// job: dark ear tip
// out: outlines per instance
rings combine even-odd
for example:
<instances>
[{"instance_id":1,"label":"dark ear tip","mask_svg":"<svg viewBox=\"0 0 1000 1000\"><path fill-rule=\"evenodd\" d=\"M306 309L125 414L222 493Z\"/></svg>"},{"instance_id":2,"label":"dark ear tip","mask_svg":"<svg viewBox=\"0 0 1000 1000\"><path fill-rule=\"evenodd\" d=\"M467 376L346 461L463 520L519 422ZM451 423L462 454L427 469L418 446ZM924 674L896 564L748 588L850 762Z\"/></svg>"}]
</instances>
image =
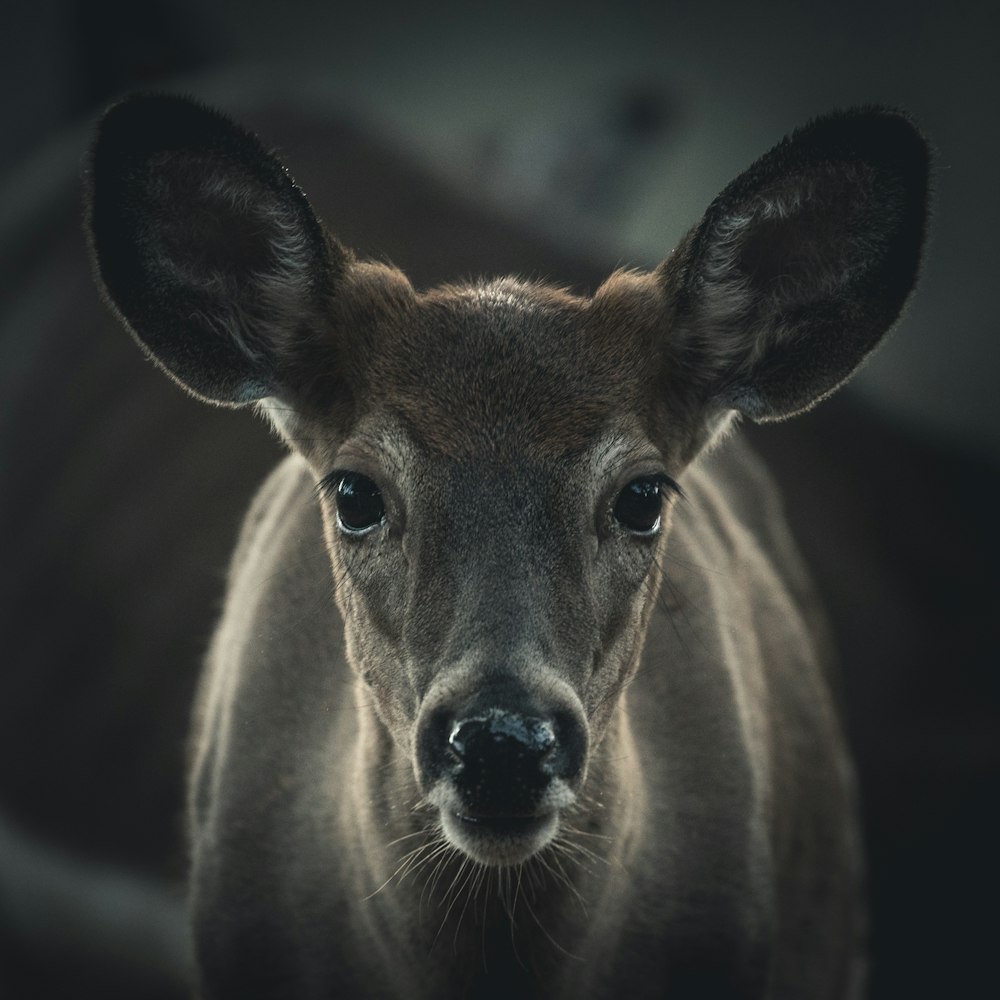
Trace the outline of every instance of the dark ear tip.
<instances>
[{"instance_id":1,"label":"dark ear tip","mask_svg":"<svg viewBox=\"0 0 1000 1000\"><path fill-rule=\"evenodd\" d=\"M210 148L219 144L219 135L236 134L242 143L255 143L253 139L223 115L187 97L137 92L108 107L98 123L96 133L84 171L85 194L89 219L94 222L96 201L114 204L120 200L124 185L156 154L184 148Z\"/></svg>"},{"instance_id":2,"label":"dark ear tip","mask_svg":"<svg viewBox=\"0 0 1000 1000\"><path fill-rule=\"evenodd\" d=\"M126 97L106 110L98 125L92 156L92 167L99 172L106 164L120 164L141 161L154 154L187 147L206 148L218 147L223 136L226 142L257 147L257 140L225 115L189 97L151 93L138 93Z\"/></svg>"},{"instance_id":3,"label":"dark ear tip","mask_svg":"<svg viewBox=\"0 0 1000 1000\"><path fill-rule=\"evenodd\" d=\"M898 130L899 134L910 135L924 141L914 117L906 110L889 106L870 104L872 105L859 105L833 110L828 113L815 117L795 131L792 135L825 134L835 135L839 132L848 135L854 134L863 135L869 131Z\"/></svg>"},{"instance_id":4,"label":"dark ear tip","mask_svg":"<svg viewBox=\"0 0 1000 1000\"><path fill-rule=\"evenodd\" d=\"M99 127L102 132L108 132L121 128L141 128L144 122L152 118L158 121L172 117L186 117L207 114L218 115L193 98L181 95L151 92L135 92L127 95L107 108L101 118Z\"/></svg>"},{"instance_id":5,"label":"dark ear tip","mask_svg":"<svg viewBox=\"0 0 1000 1000\"><path fill-rule=\"evenodd\" d=\"M931 149L913 117L906 112L892 107L870 105L850 108L817 118L793 133L785 142L800 149L803 156L827 159L859 159L902 175L908 183L919 189L926 189L931 163Z\"/></svg>"}]
</instances>

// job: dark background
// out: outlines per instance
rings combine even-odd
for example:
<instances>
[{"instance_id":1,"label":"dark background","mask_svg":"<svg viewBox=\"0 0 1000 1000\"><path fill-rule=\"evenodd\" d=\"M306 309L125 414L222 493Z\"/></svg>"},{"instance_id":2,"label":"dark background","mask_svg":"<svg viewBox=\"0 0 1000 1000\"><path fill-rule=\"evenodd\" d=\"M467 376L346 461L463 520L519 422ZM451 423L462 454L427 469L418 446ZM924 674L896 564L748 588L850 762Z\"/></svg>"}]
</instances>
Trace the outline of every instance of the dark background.
<instances>
[{"instance_id":1,"label":"dark background","mask_svg":"<svg viewBox=\"0 0 1000 1000\"><path fill-rule=\"evenodd\" d=\"M844 666L850 724L863 783L873 898L873 998L971 996L992 980L996 890L1000 594L997 584L1000 339L993 305L998 224L995 35L985 4L767 4L463 5L333 4L41 2L9 9L0 42L4 100L0 166L0 899L0 996L175 996L183 979L181 790L188 703L242 509L279 449L249 415L201 408L157 375L104 313L91 284L79 227L79 170L96 114L126 89L159 88L197 94L249 122L280 149L330 227L355 248L395 260L421 285L483 272L543 275L587 291L618 263L655 264L731 177L798 123L836 106L877 101L913 112L937 148L936 209L922 281L898 330L848 390L791 424L747 430L782 482L792 520L830 607Z\"/></svg>"}]
</instances>

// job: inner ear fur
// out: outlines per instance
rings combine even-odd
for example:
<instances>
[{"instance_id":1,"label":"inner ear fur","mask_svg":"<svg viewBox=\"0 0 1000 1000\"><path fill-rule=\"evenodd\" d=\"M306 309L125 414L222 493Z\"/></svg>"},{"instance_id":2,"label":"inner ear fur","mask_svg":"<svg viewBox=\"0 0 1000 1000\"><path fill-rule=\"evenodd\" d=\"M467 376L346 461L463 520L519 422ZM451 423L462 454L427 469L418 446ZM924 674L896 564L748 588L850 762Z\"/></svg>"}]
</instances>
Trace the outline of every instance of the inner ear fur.
<instances>
[{"instance_id":1,"label":"inner ear fur","mask_svg":"<svg viewBox=\"0 0 1000 1000\"><path fill-rule=\"evenodd\" d=\"M924 238L929 172L928 146L907 116L879 107L837 113L817 120L789 136L728 185L658 273L676 305L673 326L674 365L696 384L705 403L738 411L758 421L781 419L806 409L836 389L856 370L898 317L916 278Z\"/></svg>"},{"instance_id":2,"label":"inner ear fur","mask_svg":"<svg viewBox=\"0 0 1000 1000\"><path fill-rule=\"evenodd\" d=\"M185 98L141 94L111 108L101 122L86 174L88 231L95 268L105 296L143 349L170 375L197 396L220 404L241 405L279 391L289 357L323 317L324 305L350 255L326 233L283 165L250 134L222 115Z\"/></svg>"}]
</instances>

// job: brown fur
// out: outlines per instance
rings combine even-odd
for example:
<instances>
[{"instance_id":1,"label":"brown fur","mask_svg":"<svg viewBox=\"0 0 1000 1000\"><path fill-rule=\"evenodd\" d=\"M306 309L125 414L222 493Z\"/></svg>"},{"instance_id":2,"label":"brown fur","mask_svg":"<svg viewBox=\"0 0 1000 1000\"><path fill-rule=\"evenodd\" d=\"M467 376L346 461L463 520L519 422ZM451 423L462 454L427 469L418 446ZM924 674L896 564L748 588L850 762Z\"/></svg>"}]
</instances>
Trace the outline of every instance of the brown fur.
<instances>
[{"instance_id":1,"label":"brown fur","mask_svg":"<svg viewBox=\"0 0 1000 1000\"><path fill-rule=\"evenodd\" d=\"M590 298L513 277L417 291L397 269L358 260L321 229L302 194L252 137L213 112L170 98L136 98L108 112L94 153L89 214L99 280L133 335L172 376L201 396L229 406L255 400L294 452L263 487L245 524L198 702L191 769L192 907L205 997L606 997L857 998L863 970L859 851L853 775L834 705L820 613L766 475L740 445L709 450L737 413L776 420L811 405L846 379L896 318L914 278L921 242L928 166L924 144L902 116L872 108L818 120L771 151L723 192L675 253L653 273L618 271Z\"/></svg>"}]
</instances>

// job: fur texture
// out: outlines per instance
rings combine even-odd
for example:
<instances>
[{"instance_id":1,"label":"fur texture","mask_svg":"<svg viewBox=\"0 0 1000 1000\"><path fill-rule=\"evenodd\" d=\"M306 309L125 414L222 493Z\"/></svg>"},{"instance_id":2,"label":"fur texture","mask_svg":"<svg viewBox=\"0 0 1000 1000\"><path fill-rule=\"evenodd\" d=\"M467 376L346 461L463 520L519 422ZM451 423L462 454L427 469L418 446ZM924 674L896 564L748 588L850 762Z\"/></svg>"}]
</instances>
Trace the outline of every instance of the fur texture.
<instances>
[{"instance_id":1,"label":"fur texture","mask_svg":"<svg viewBox=\"0 0 1000 1000\"><path fill-rule=\"evenodd\" d=\"M611 997L844 998L860 996L863 969L861 875L852 771L833 701L821 616L765 473L736 441L707 454L736 413L768 421L804 410L849 377L897 316L914 278L923 236L927 149L911 124L898 114L870 108L819 119L776 147L722 193L673 255L653 273L618 271L590 298L511 277L419 291L395 268L357 260L325 232L279 163L235 124L189 101L144 97L110 110L91 159L89 217L97 272L108 298L147 353L197 396L225 405L256 402L294 452L264 486L245 522L195 716L191 781L192 905L204 997Z\"/></svg>"}]
</instances>

